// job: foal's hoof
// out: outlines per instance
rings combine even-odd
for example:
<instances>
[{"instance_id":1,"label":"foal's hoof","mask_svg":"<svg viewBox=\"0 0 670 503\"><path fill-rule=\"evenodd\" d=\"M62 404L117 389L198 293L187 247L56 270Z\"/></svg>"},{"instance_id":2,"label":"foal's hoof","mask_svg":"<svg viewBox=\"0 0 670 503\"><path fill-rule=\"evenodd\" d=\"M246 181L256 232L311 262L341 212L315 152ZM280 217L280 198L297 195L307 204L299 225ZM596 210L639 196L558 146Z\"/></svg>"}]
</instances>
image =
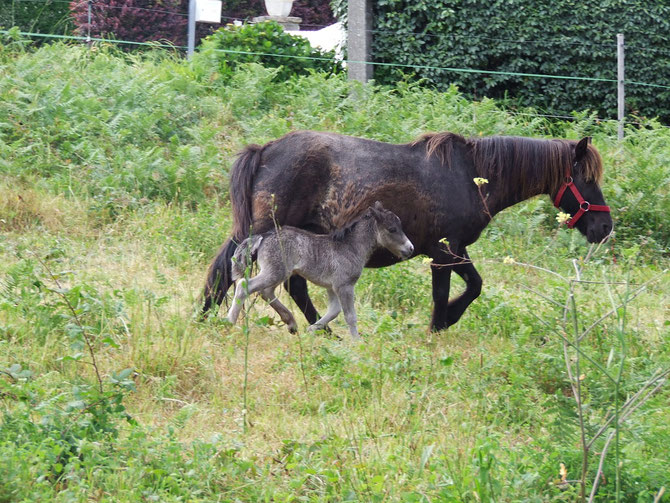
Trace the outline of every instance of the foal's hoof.
<instances>
[{"instance_id":1,"label":"foal's hoof","mask_svg":"<svg viewBox=\"0 0 670 503\"><path fill-rule=\"evenodd\" d=\"M296 324L290 324L286 326L291 334L295 334L298 332L298 328Z\"/></svg>"},{"instance_id":2,"label":"foal's hoof","mask_svg":"<svg viewBox=\"0 0 670 503\"><path fill-rule=\"evenodd\" d=\"M318 332L322 332L326 334L332 334L332 332L331 328L327 325L321 326L322 325L313 324L308 327L308 331L312 332L313 333Z\"/></svg>"}]
</instances>

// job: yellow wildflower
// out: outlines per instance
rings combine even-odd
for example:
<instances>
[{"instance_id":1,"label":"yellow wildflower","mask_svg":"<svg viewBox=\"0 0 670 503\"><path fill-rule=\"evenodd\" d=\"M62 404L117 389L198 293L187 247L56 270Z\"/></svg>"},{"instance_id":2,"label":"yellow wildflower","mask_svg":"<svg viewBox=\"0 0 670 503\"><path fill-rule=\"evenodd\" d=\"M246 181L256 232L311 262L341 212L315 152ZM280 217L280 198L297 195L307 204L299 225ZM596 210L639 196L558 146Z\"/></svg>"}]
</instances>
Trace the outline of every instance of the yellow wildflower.
<instances>
[{"instance_id":1,"label":"yellow wildflower","mask_svg":"<svg viewBox=\"0 0 670 503\"><path fill-rule=\"evenodd\" d=\"M559 212L556 217L557 222L560 224L566 223L571 217L571 215L567 213L561 212Z\"/></svg>"},{"instance_id":2,"label":"yellow wildflower","mask_svg":"<svg viewBox=\"0 0 670 503\"><path fill-rule=\"evenodd\" d=\"M506 256L505 258L504 256L503 263L506 264L514 264L515 262L514 258L510 256Z\"/></svg>"},{"instance_id":3,"label":"yellow wildflower","mask_svg":"<svg viewBox=\"0 0 670 503\"><path fill-rule=\"evenodd\" d=\"M481 186L489 183L488 179L479 177L476 177L472 179L477 186Z\"/></svg>"}]
</instances>

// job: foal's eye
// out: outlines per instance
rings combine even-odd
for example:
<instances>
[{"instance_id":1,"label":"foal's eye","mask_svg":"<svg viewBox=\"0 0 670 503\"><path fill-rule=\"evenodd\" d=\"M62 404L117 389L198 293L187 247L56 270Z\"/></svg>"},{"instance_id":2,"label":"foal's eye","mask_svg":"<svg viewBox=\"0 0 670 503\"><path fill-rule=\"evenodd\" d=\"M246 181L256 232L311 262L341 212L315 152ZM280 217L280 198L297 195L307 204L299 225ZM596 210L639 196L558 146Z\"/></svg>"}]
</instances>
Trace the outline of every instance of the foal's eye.
<instances>
[{"instance_id":1,"label":"foal's eye","mask_svg":"<svg viewBox=\"0 0 670 503\"><path fill-rule=\"evenodd\" d=\"M397 228L393 227L389 229L390 234L391 233L395 233L397 232Z\"/></svg>"}]
</instances>

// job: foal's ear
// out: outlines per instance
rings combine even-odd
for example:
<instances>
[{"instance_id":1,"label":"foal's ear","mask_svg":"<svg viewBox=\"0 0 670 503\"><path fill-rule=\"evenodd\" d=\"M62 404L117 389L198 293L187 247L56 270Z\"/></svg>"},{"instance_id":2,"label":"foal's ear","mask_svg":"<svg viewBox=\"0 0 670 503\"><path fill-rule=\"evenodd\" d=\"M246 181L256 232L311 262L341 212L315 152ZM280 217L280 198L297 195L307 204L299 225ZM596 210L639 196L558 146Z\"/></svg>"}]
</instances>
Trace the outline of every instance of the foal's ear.
<instances>
[{"instance_id":1,"label":"foal's ear","mask_svg":"<svg viewBox=\"0 0 670 503\"><path fill-rule=\"evenodd\" d=\"M374 209L378 211L381 211L385 209L380 201L376 201L373 206Z\"/></svg>"},{"instance_id":2,"label":"foal's ear","mask_svg":"<svg viewBox=\"0 0 670 503\"><path fill-rule=\"evenodd\" d=\"M591 137L583 137L577 144L575 148L575 161L579 161L583 159L586 154L588 149L588 145L591 144Z\"/></svg>"}]
</instances>

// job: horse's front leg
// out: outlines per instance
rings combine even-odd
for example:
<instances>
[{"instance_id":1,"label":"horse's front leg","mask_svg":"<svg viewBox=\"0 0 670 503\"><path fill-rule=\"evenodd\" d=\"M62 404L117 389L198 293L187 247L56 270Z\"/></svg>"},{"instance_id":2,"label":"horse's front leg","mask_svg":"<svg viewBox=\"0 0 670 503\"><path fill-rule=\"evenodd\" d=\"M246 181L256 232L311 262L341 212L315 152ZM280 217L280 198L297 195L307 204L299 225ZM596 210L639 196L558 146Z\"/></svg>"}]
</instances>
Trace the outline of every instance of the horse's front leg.
<instances>
[{"instance_id":1,"label":"horse's front leg","mask_svg":"<svg viewBox=\"0 0 670 503\"><path fill-rule=\"evenodd\" d=\"M461 295L448 304L447 313L447 321L448 325L452 325L456 323L470 304L481 294L482 279L469 258L467 251L463 249L461 262L454 264L452 268L466 283L466 289Z\"/></svg>"},{"instance_id":2,"label":"horse's front leg","mask_svg":"<svg viewBox=\"0 0 670 503\"><path fill-rule=\"evenodd\" d=\"M307 283L305 279L298 275L292 275L284 284L284 286L295 303L303 313L310 325L314 324L320 317L313 304L308 294Z\"/></svg>"},{"instance_id":3,"label":"horse's front leg","mask_svg":"<svg viewBox=\"0 0 670 503\"><path fill-rule=\"evenodd\" d=\"M450 279L452 268L453 257L445 252L441 250L433 255L433 262L431 263L432 281L433 312L430 327L432 331L439 331L445 329L450 325L449 320L449 303Z\"/></svg>"}]
</instances>

